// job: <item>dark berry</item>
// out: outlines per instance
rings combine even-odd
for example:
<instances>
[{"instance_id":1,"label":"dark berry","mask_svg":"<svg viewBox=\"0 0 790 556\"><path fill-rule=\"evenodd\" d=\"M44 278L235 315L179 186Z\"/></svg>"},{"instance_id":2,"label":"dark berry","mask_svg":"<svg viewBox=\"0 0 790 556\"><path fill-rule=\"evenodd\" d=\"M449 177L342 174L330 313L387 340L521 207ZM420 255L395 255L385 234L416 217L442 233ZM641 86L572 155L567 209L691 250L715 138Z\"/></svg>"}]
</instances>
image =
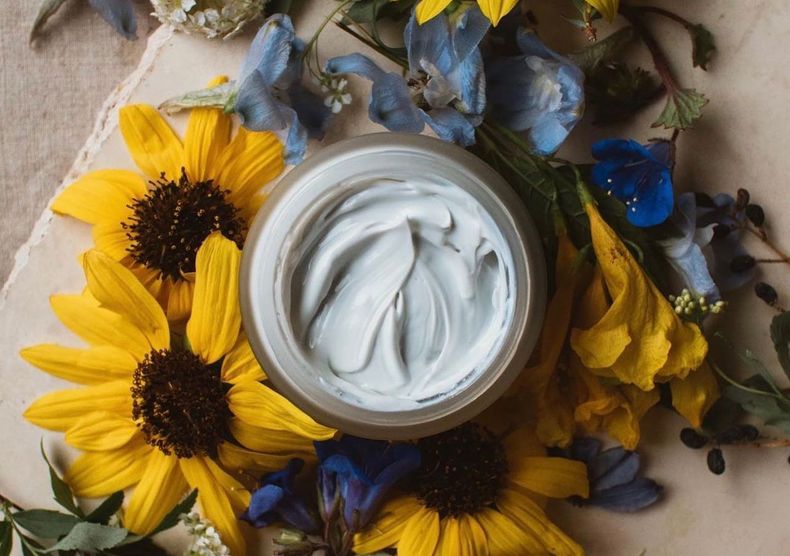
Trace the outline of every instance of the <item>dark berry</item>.
<instances>
[{"instance_id":1,"label":"dark berry","mask_svg":"<svg viewBox=\"0 0 790 556\"><path fill-rule=\"evenodd\" d=\"M745 209L745 213L747 217L754 225L758 227L762 227L765 221L765 216L764 211L761 206L754 204L748 204Z\"/></svg>"},{"instance_id":2,"label":"dark berry","mask_svg":"<svg viewBox=\"0 0 790 556\"><path fill-rule=\"evenodd\" d=\"M692 449L699 449L705 446L708 442L709 438L693 429L688 427L682 429L680 433L680 439L685 446Z\"/></svg>"},{"instance_id":3,"label":"dark berry","mask_svg":"<svg viewBox=\"0 0 790 556\"><path fill-rule=\"evenodd\" d=\"M760 282L755 285L754 290L756 295L767 304L773 306L778 300L778 295L776 290L770 285L764 282Z\"/></svg>"},{"instance_id":4,"label":"dark berry","mask_svg":"<svg viewBox=\"0 0 790 556\"><path fill-rule=\"evenodd\" d=\"M751 425L745 424L740 425L734 425L716 435L715 440L722 444L730 444L747 442L751 442L755 440L759 437L759 432L757 428Z\"/></svg>"},{"instance_id":5,"label":"dark berry","mask_svg":"<svg viewBox=\"0 0 790 556\"><path fill-rule=\"evenodd\" d=\"M714 239L722 239L731 233L732 229L729 226L721 224L716 224L713 228L713 235Z\"/></svg>"},{"instance_id":6,"label":"dark berry","mask_svg":"<svg viewBox=\"0 0 790 556\"><path fill-rule=\"evenodd\" d=\"M737 190L735 206L736 210L742 210L749 204L750 200L750 193L745 188L741 188Z\"/></svg>"},{"instance_id":7,"label":"dark berry","mask_svg":"<svg viewBox=\"0 0 790 556\"><path fill-rule=\"evenodd\" d=\"M720 475L724 473L725 469L725 462L722 451L718 448L713 448L708 452L707 457L707 464L710 471L716 475Z\"/></svg>"}]
</instances>

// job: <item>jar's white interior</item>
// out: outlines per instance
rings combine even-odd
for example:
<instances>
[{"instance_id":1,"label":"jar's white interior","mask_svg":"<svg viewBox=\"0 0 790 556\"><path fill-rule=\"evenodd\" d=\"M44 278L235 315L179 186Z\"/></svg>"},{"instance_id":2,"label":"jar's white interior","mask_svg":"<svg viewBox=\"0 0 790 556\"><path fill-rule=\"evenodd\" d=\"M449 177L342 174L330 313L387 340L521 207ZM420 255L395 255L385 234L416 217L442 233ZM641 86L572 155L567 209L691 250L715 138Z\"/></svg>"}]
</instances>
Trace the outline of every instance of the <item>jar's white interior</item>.
<instances>
[{"instance_id":1,"label":"jar's white interior","mask_svg":"<svg viewBox=\"0 0 790 556\"><path fill-rule=\"evenodd\" d=\"M513 256L499 226L476 198L459 186L435 175L391 178L366 178L329 187L298 227L300 236L282 256L290 279L282 283L291 289L284 297L290 300L288 327L307 365L330 391L352 403L381 410L401 410L439 400L456 392L488 366L500 349L513 318L515 299Z\"/></svg>"}]
</instances>

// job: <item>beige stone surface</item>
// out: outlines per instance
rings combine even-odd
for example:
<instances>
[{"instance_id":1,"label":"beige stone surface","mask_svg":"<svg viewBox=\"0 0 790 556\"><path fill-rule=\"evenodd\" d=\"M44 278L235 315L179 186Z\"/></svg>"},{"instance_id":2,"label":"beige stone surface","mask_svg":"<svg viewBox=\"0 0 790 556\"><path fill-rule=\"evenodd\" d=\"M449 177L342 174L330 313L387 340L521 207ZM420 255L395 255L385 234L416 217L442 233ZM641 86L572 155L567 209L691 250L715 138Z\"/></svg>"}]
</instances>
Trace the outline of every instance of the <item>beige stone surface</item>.
<instances>
[{"instance_id":1,"label":"beige stone surface","mask_svg":"<svg viewBox=\"0 0 790 556\"><path fill-rule=\"evenodd\" d=\"M785 175L790 164L782 138L790 125L788 76L784 64L790 4L781 0L737 4L720 0L699 0L682 8L690 18L706 22L716 33L721 52L709 73L688 69L688 40L683 33L663 24L656 27L671 47L672 59L683 81L708 93L712 101L701 124L681 137L677 180L680 188L733 191L745 185L765 208L773 236L790 249L790 220ZM645 471L666 486L665 500L640 514L620 515L557 504L550 509L563 528L585 545L593 556L667 555L778 556L790 553L790 531L786 526L786 509L790 494L788 450L728 449L728 472L717 478L706 470L703 453L685 449L676 438L682 422L667 411L656 409L645 419ZM27 366L15 355L22 346L44 341L74 344L76 340L59 325L49 310L47 296L53 292L76 292L84 282L74 258L91 243L87 226L44 213L21 267L0 305L0 333L4 347L0 356L0 443L0 490L25 505L52 506L43 465L36 451L40 437L61 465L74 455L63 446L61 435L45 433L21 420L20 413L36 396L66 385ZM160 31L156 33L147 61L151 67L127 83L130 100L158 103L174 94L200 86L217 73L234 74L246 49L248 37L220 44ZM751 347L776 368L766 329L772 311L755 302L747 292L734 298L729 313L719 321L739 344ZM579 160L586 160L590 142L598 137L621 135L642 140L665 133L647 126L660 108L656 106L640 120L618 128L600 130L582 126L573 134L564 154ZM107 113L105 130L88 141L99 148L86 149L87 168L133 167L115 128L114 112ZM368 85L353 79L354 105L338 119L326 142L377 130L367 119L363 94ZM552 2L535 2L542 25L552 24L551 43L564 44L572 33L549 14ZM296 20L301 34L307 37L332 3L317 2ZM326 57L358 47L334 29L329 31L320 51ZM764 274L782 292L786 306L790 289L790 278L785 266L773 265ZM177 533L168 537L168 547L178 547L181 542ZM184 116L173 118L176 126L184 127ZM266 553L260 548L250 554Z\"/></svg>"},{"instance_id":2,"label":"beige stone surface","mask_svg":"<svg viewBox=\"0 0 790 556\"><path fill-rule=\"evenodd\" d=\"M28 236L34 223L71 164L92 127L98 110L112 89L136 67L145 48L146 38L157 22L148 16L147 2L138 3L138 41L128 41L121 37L82 0L69 0L49 22L42 37L32 49L28 44L28 34L40 4L40 0L7 0L0 3L0 136L0 204L6 216L0 222L0 283L5 281L12 267L14 253Z\"/></svg>"}]
</instances>

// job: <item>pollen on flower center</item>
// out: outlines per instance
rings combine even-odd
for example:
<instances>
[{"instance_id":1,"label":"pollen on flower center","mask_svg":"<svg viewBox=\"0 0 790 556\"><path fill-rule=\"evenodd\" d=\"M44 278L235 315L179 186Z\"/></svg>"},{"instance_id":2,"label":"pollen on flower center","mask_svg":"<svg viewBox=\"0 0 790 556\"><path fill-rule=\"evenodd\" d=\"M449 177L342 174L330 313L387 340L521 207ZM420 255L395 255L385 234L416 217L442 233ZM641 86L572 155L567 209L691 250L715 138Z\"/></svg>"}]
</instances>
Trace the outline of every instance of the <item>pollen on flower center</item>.
<instances>
[{"instance_id":1,"label":"pollen on flower center","mask_svg":"<svg viewBox=\"0 0 790 556\"><path fill-rule=\"evenodd\" d=\"M133 401L132 413L138 427L144 434L148 443L168 455L172 454L184 458L200 455L216 456L217 448L228 435L227 424L230 413L225 396L225 388L220 377L219 365L205 365L198 356L186 350L164 350L151 351L135 370L131 390Z\"/></svg>"},{"instance_id":2,"label":"pollen on flower center","mask_svg":"<svg viewBox=\"0 0 790 556\"><path fill-rule=\"evenodd\" d=\"M134 211L128 222L121 223L131 244L128 251L135 261L151 269L158 270L161 276L178 280L183 279L183 273L194 272L196 253L206 237L214 231L219 231L226 237L234 241L242 248L246 226L237 209L227 198L227 192L211 180L191 183L183 170L178 182L166 180L164 173L143 198L134 200L129 207Z\"/></svg>"},{"instance_id":3,"label":"pollen on flower center","mask_svg":"<svg viewBox=\"0 0 790 556\"><path fill-rule=\"evenodd\" d=\"M467 423L450 431L417 441L422 454L421 465L414 480L417 496L427 507L435 510L443 517L475 513L494 504L508 470L505 451L501 441L486 429L472 423Z\"/></svg>"}]
</instances>

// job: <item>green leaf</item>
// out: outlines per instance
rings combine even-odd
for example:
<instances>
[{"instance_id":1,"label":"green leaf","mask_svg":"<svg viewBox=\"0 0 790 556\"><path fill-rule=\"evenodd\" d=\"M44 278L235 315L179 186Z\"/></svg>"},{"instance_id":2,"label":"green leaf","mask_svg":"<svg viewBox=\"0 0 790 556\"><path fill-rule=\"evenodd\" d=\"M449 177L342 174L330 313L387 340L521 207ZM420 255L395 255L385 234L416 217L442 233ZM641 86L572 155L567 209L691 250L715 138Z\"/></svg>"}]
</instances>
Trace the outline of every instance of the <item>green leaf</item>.
<instances>
[{"instance_id":1,"label":"green leaf","mask_svg":"<svg viewBox=\"0 0 790 556\"><path fill-rule=\"evenodd\" d=\"M70 488L58 474L51 464L44 449L42 439L40 447L41 453L49 469L51 485L55 500L64 508L80 518L84 518L84 514L75 503L74 497Z\"/></svg>"},{"instance_id":2,"label":"green leaf","mask_svg":"<svg viewBox=\"0 0 790 556\"><path fill-rule=\"evenodd\" d=\"M266 5L265 9L267 14L272 14L279 13L288 14L293 7L293 0L270 0Z\"/></svg>"},{"instance_id":3,"label":"green leaf","mask_svg":"<svg viewBox=\"0 0 790 556\"><path fill-rule=\"evenodd\" d=\"M731 427L740 419L743 414L743 410L740 405L733 400L726 397L720 397L705 415L702 428L710 434L716 434L724 431Z\"/></svg>"},{"instance_id":4,"label":"green leaf","mask_svg":"<svg viewBox=\"0 0 790 556\"><path fill-rule=\"evenodd\" d=\"M623 50L634 40L635 36L633 28L629 26L621 29L610 35L604 39L600 40L578 52L572 54L568 57L579 66L586 74L592 71L601 65L611 61L622 54Z\"/></svg>"},{"instance_id":5,"label":"green leaf","mask_svg":"<svg viewBox=\"0 0 790 556\"><path fill-rule=\"evenodd\" d=\"M13 531L12 524L7 521L0 521L0 556L9 556L10 553L13 547Z\"/></svg>"},{"instance_id":6,"label":"green leaf","mask_svg":"<svg viewBox=\"0 0 790 556\"><path fill-rule=\"evenodd\" d=\"M166 100L158 107L169 113L176 113L184 109L190 109L200 107L209 107L226 109L235 98L236 93L234 81L230 81L213 87L192 91Z\"/></svg>"},{"instance_id":7,"label":"green leaf","mask_svg":"<svg viewBox=\"0 0 790 556\"><path fill-rule=\"evenodd\" d=\"M716 48L713 34L707 28L701 24L694 24L686 27L691 36L692 42L692 55L693 65L707 71L707 66L716 50Z\"/></svg>"},{"instance_id":8,"label":"green leaf","mask_svg":"<svg viewBox=\"0 0 790 556\"><path fill-rule=\"evenodd\" d=\"M352 4L350 8L346 12L348 18L353 21L359 23L373 23L378 19L380 10L388 3L388 0L361 0Z\"/></svg>"},{"instance_id":9,"label":"green leaf","mask_svg":"<svg viewBox=\"0 0 790 556\"><path fill-rule=\"evenodd\" d=\"M780 363L787 376L790 377L790 312L783 312L773 318L770 328L771 337Z\"/></svg>"},{"instance_id":10,"label":"green leaf","mask_svg":"<svg viewBox=\"0 0 790 556\"><path fill-rule=\"evenodd\" d=\"M651 73L641 68L631 68L622 62L611 62L602 65L588 73L585 88L587 101L594 111L594 123L598 125L606 125L626 120L655 101L664 92L664 88L654 77Z\"/></svg>"},{"instance_id":11,"label":"green leaf","mask_svg":"<svg viewBox=\"0 0 790 556\"><path fill-rule=\"evenodd\" d=\"M775 393L773 384L762 375L758 374L750 377L742 382L742 388L731 384L725 388L725 396L736 402L747 412L761 419L767 425L778 427L786 433L790 434L790 401Z\"/></svg>"},{"instance_id":12,"label":"green leaf","mask_svg":"<svg viewBox=\"0 0 790 556\"><path fill-rule=\"evenodd\" d=\"M68 534L71 530L80 520L75 516L51 510L35 509L30 510L21 511L14 514L14 520L22 527L37 537L44 539L56 539L64 535Z\"/></svg>"},{"instance_id":13,"label":"green leaf","mask_svg":"<svg viewBox=\"0 0 790 556\"><path fill-rule=\"evenodd\" d=\"M29 40L31 43L37 39L41 30L48 20L55 14L65 1L66 0L44 0L39 8L39 10L35 19L29 36Z\"/></svg>"},{"instance_id":14,"label":"green leaf","mask_svg":"<svg viewBox=\"0 0 790 556\"><path fill-rule=\"evenodd\" d=\"M674 91L670 94L667 100L667 104L657 120L652 125L652 127L658 127L662 126L668 129L675 129L684 130L692 126L701 116L702 108L708 103L708 99L702 94L693 89L683 89Z\"/></svg>"},{"instance_id":15,"label":"green leaf","mask_svg":"<svg viewBox=\"0 0 790 556\"><path fill-rule=\"evenodd\" d=\"M118 545L127 537L128 533L126 529L118 527L111 527L99 524L84 522L80 522L72 528L68 535L67 535L45 552L54 552L60 550L75 550L91 552L96 552L112 548Z\"/></svg>"},{"instance_id":16,"label":"green leaf","mask_svg":"<svg viewBox=\"0 0 790 556\"><path fill-rule=\"evenodd\" d=\"M168 552L154 543L150 538L143 538L137 541L127 544L123 544L104 551L104 554L116 556L168 556Z\"/></svg>"},{"instance_id":17,"label":"green leaf","mask_svg":"<svg viewBox=\"0 0 790 556\"><path fill-rule=\"evenodd\" d=\"M114 493L107 498L92 512L84 519L90 522L104 524L106 525L112 515L114 515L120 508L124 499L124 491L119 491Z\"/></svg>"},{"instance_id":18,"label":"green leaf","mask_svg":"<svg viewBox=\"0 0 790 556\"><path fill-rule=\"evenodd\" d=\"M196 502L198 494L198 490L194 488L186 497L173 507L170 511L154 529L149 535L153 535L171 528L178 524L180 515L189 512Z\"/></svg>"}]
</instances>

